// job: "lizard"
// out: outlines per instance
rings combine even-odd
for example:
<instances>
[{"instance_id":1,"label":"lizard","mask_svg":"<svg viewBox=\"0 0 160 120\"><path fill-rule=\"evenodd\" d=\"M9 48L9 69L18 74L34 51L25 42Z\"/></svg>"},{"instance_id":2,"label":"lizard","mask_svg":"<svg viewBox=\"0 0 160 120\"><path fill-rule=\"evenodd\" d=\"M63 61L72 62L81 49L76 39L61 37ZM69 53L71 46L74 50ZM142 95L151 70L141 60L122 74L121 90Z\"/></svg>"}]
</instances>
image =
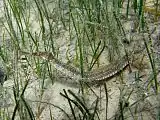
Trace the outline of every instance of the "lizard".
<instances>
[{"instance_id":1,"label":"lizard","mask_svg":"<svg viewBox=\"0 0 160 120\"><path fill-rule=\"evenodd\" d=\"M110 64L99 68L95 70L86 72L85 71L84 76L82 79L80 71L74 67L62 62L55 57L54 56L51 52L35 52L31 53L22 51L19 52L24 55L31 55L36 57L40 57L46 60L54 62L54 67L57 69L61 76L60 78L64 78L61 81L65 83L68 82L68 84L75 84L75 85L79 84L80 80L82 82L84 82L90 85L100 84L101 82L110 80L113 77L122 71L130 65L133 59L134 54L129 55L131 56L125 55L121 58L120 59L115 61ZM143 50L139 50L139 51L135 53L138 53ZM59 67L63 69L60 70L58 69ZM65 72L61 72L64 71L66 71ZM66 73L67 70L68 73ZM73 75L68 75L71 74Z\"/></svg>"}]
</instances>

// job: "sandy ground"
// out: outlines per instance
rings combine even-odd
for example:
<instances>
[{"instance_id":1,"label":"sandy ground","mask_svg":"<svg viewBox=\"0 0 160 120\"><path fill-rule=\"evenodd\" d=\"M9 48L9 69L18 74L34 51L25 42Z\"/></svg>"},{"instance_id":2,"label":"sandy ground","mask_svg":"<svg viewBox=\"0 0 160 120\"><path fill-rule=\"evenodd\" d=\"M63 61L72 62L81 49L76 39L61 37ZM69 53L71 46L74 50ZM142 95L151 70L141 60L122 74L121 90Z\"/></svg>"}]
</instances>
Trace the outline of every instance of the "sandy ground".
<instances>
[{"instance_id":1,"label":"sandy ground","mask_svg":"<svg viewBox=\"0 0 160 120\"><path fill-rule=\"evenodd\" d=\"M31 105L33 110L39 118L36 119L39 120L49 120L50 118L49 113L50 115L50 110L51 110L53 118L56 120L67 120L67 118L65 114L59 109L55 107L58 106L63 109L69 114L71 114L71 112L68 103L66 99L59 94L61 93L59 92L64 93L63 89L68 90L72 90L76 95L80 96L82 95L78 93L79 89L73 86L68 86L64 83L62 84L58 82L56 82L52 85L51 81L49 78L45 78L44 81L45 87L44 92L42 98L40 96L41 93L40 88L41 84L43 80L36 75L32 69L28 67L28 75L29 73L28 79L31 79L30 80L29 84L25 93L25 97L30 105ZM121 77L120 76L116 76L112 79L106 83L107 87L108 95L108 109L107 118L110 119L116 114L118 108L118 104L120 99L120 94L125 97L130 93L135 86L131 85L134 81L134 73L138 70L133 67L133 72L131 73L130 74L127 68L123 73L124 83L121 81ZM106 111L105 103L106 105L106 98L105 91L103 86L98 86L100 87L94 87L92 88L96 95L90 90L86 90L85 92L86 92L85 98L87 102L87 107L92 108L95 104L95 102L98 95L100 101L98 107L99 108L100 120L105 120L106 118L105 109ZM61 34L58 38L56 42L56 43L60 48L59 47L60 55L60 59L65 62L67 61L61 58L67 58L65 57L64 57L69 43L68 42L68 32L62 30ZM5 104L1 105L3 107L9 107L9 109L12 114L13 106L14 108L13 99L14 101L12 88L13 84L13 79L10 78L10 79L5 82L3 86L5 91L5 89L6 89L8 93L8 97ZM157 25L156 30L152 36L156 45L155 50L160 53L160 48L158 42L160 39L160 25ZM31 16L32 23L33 31L37 31L39 29L39 25L36 21L36 16L35 14ZM150 75L150 67L146 67L141 74L145 74L144 80L141 84L142 86ZM129 101L131 105L133 103L137 100L138 97L136 93L139 90L135 90L135 92ZM146 104L147 104L147 101L152 102L151 100L158 99L155 97L148 97L145 104L145 102L141 105L143 109ZM144 115L149 116L151 116L144 119L152 119L152 115L153 111L148 111L150 112L144 112ZM132 24L132 20L131 22L126 22L124 25L126 29L126 31L130 29L131 28L127 28ZM73 48L75 48L71 46L70 54L74 55ZM42 102L40 106L41 110L38 110L39 101L41 101ZM22 67L21 69L21 63L17 64L19 65L16 65L20 67L19 69L23 71ZM148 60L146 57L146 64L144 65L148 65ZM151 107L159 103L155 103L155 104L150 106L148 105L146 106ZM24 74L25 73L21 73L21 77L23 78ZM150 29L152 32L152 27L155 25L151 25ZM65 41L63 43L58 41L63 41L61 40ZM120 92L123 88L124 92ZM136 39L139 38L137 35ZM9 98L12 98L9 100L7 100ZM0 5L2 4L0 1ZM159 78L160 76L158 76L158 80ZM71 44L74 44L74 40L73 43Z\"/></svg>"}]
</instances>

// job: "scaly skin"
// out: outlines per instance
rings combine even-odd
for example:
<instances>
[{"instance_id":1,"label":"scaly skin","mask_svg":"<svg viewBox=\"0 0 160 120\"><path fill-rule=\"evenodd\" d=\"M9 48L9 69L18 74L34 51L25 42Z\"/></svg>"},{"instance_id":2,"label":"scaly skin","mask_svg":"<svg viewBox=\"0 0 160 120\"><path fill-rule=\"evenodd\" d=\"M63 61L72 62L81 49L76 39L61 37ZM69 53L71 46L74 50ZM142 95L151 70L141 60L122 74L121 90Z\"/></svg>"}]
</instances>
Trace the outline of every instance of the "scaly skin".
<instances>
[{"instance_id":1,"label":"scaly skin","mask_svg":"<svg viewBox=\"0 0 160 120\"><path fill-rule=\"evenodd\" d=\"M102 81L106 81L108 80L122 71L129 65L132 59L129 57L125 56L118 60L117 60L111 64L104 66L95 70L89 72L85 72L84 75L86 77L82 78L81 77L80 71L79 71L75 68L72 66L67 65L64 63L55 58L54 57L52 53L46 52L39 52L31 53L33 54L26 52L22 52L21 50L21 54L27 55L31 55L36 57L40 57L47 60L54 62L54 65L56 69L58 69L57 66L57 65L62 68L64 69L62 70L58 70L60 72L58 72L61 77L59 78L64 78L60 81L63 83L74 84L79 84L79 81L81 81L89 84L92 85L98 84L102 82ZM70 75L62 71L67 71L67 72L73 74L71 75Z\"/></svg>"}]
</instances>

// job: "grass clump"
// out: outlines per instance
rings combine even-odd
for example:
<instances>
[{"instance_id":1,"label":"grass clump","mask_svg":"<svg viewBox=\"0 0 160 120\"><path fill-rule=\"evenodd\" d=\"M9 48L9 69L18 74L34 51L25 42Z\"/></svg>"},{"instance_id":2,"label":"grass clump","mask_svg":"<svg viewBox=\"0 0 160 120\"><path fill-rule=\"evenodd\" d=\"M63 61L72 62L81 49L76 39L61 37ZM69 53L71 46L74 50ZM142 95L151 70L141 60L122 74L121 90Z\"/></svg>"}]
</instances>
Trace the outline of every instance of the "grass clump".
<instances>
[{"instance_id":1,"label":"grass clump","mask_svg":"<svg viewBox=\"0 0 160 120\"><path fill-rule=\"evenodd\" d=\"M36 0L32 1L28 0L3 0L3 11L5 21L2 21L2 25L3 31L1 36L2 42L0 49L1 60L6 72L6 81L1 89L2 94L6 88L8 93L12 94L11 98L13 106L0 108L0 119L38 120L43 119L41 116L47 117L44 114L47 108L49 112L49 119L57 119L53 111L56 108L66 115L64 119L71 119L98 120L103 119L100 114L105 114L105 119L113 118L118 120L131 119L145 119L144 115L146 115L145 111L152 113L156 109L152 109L153 111L149 111L149 108L145 107L143 103L152 106L150 103L150 96L156 96L156 101L152 101L157 103L159 94L158 71L156 65L153 41L148 26L149 26L148 19L144 17L148 12L154 15L155 20L159 19L158 14L159 10L158 5L158 0L156 1L156 5L152 7L152 10L145 6L146 4L143 0L137 1L107 0L109 1L99 0L56 0L52 1ZM130 51L135 52L134 49L139 43L142 44L147 54L151 68L150 77L149 75L143 79L148 79L146 89L144 87L144 82L141 82L142 76L140 75L134 77L133 84L126 88L126 84L120 84L119 89L118 109L114 116L110 117L109 112L110 101L109 100L108 85L104 84L104 88L97 93L94 87L88 86L81 83L81 88L77 94L71 90L66 91L65 88L60 94L63 99L67 100L69 111L66 111L55 103L51 103L52 99L46 95L52 82L53 87L56 79L64 78L74 80L74 77L67 75L57 76L64 71L63 67L72 65L78 68L71 71L79 71L81 78L85 78L85 73L99 67L104 61L109 64L126 55L131 55ZM128 39L128 32L124 26L124 22L129 21L129 17L136 18L134 32L139 35L143 33L143 40L136 40L130 35ZM55 60L61 60L62 71L57 72L57 68L53 66L53 61L46 57L49 53ZM158 112L156 118L154 113L149 115L151 119L155 119L160 117ZM28 92L29 89L35 87L35 96ZM100 105L103 103L101 94L105 94L105 107ZM6 87L6 82L11 80L13 83L10 88ZM89 102L89 94L94 94L93 102ZM121 72L119 79L117 76L115 78L125 81ZM146 30L149 40L145 38ZM100 110L101 108L105 108L105 112ZM41 57L35 57L34 54L35 54ZM160 110L157 107L156 112ZM25 60L25 64L21 62ZM153 88L155 91L151 92ZM142 71L138 71L140 74ZM69 113L70 110L71 116Z\"/></svg>"}]
</instances>

